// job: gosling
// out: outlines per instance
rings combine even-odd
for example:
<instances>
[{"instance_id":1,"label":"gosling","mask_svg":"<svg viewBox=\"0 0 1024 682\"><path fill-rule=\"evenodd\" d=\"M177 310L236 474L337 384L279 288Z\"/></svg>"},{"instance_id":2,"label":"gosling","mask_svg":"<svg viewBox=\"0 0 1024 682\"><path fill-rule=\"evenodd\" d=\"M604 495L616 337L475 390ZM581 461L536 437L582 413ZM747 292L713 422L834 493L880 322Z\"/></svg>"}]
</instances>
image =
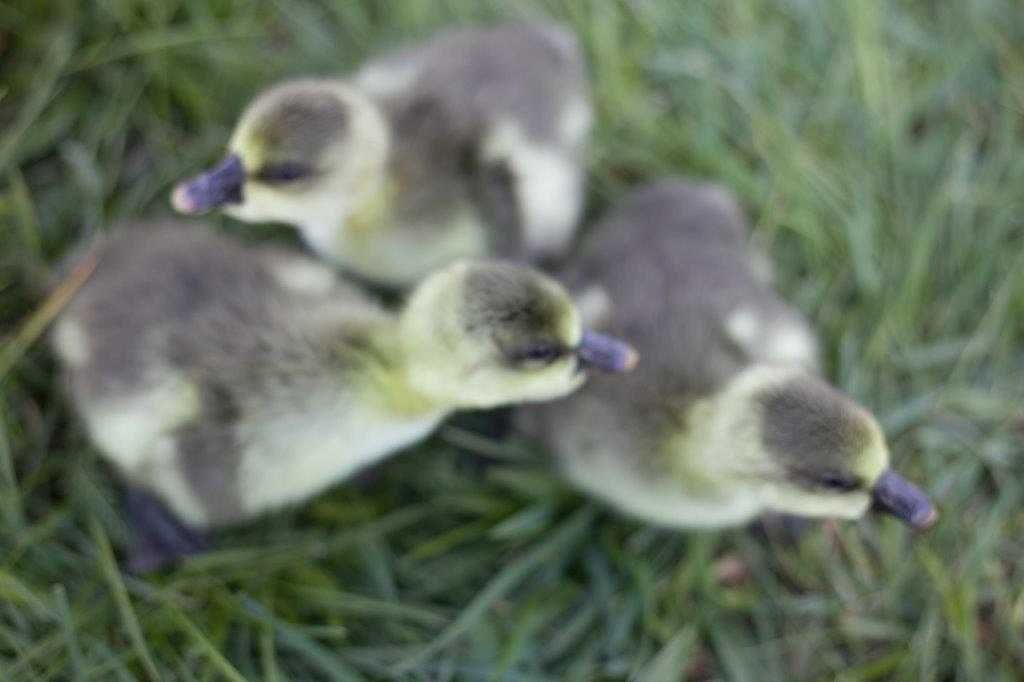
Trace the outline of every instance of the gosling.
<instances>
[{"instance_id":1,"label":"gosling","mask_svg":"<svg viewBox=\"0 0 1024 682\"><path fill-rule=\"evenodd\" d=\"M587 74L575 39L565 28L549 24L511 23L485 28L462 28L445 31L419 46L389 54L370 62L350 79L307 79L284 82L260 94L245 110L230 140L226 157L216 167L176 186L171 203L181 213L194 214L217 208L242 221L279 221L295 225L313 251L369 280L390 287L404 287L458 258L494 255L522 260L558 256L571 240L582 205L583 156L592 118Z\"/></svg>"},{"instance_id":2,"label":"gosling","mask_svg":"<svg viewBox=\"0 0 1024 682\"><path fill-rule=\"evenodd\" d=\"M459 262L429 276L413 291L399 314L388 312L317 261L279 249L246 247L200 226L166 223L127 228L93 245L97 268L55 324L52 343L65 372L71 401L98 448L136 489L129 497L129 514L145 549L135 566L150 568L204 547L199 530L238 522L282 506L300 502L358 470L426 436L453 410L556 398L577 389L586 379L586 365L613 371L629 369L637 358L629 345L584 329L569 295L552 280L527 267L493 261ZM149 504L147 494L170 509L183 526Z\"/></svg>"},{"instance_id":3,"label":"gosling","mask_svg":"<svg viewBox=\"0 0 1024 682\"><path fill-rule=\"evenodd\" d=\"M636 190L595 227L578 260L564 274L564 281L580 293L591 318L603 318L605 328L634 340L643 361L637 371L614 382L597 377L576 395L544 406L520 408L518 423L556 456L570 482L624 511L659 524L681 527L710 528L742 524L767 511L810 517L860 518L873 503L918 529L930 526L937 514L925 494L890 469L885 436L871 413L817 376L816 339L805 321L769 288L746 244L746 223L734 197L720 187L668 179Z\"/></svg>"}]
</instances>

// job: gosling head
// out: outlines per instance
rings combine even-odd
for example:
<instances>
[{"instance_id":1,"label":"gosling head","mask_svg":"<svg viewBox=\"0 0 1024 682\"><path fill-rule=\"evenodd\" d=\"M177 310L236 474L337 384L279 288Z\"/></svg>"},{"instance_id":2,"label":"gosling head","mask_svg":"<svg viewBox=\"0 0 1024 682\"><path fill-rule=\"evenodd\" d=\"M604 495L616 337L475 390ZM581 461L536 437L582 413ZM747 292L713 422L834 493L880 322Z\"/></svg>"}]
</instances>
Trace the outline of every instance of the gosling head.
<instances>
[{"instance_id":1,"label":"gosling head","mask_svg":"<svg viewBox=\"0 0 1024 682\"><path fill-rule=\"evenodd\" d=\"M263 92L246 109L232 134L226 157L213 168L179 183L172 193L172 204L180 213L199 214L219 208L243 221L279 221L313 229L334 230L366 194L376 190L383 176L388 146L388 130L378 109L363 95L340 81L313 79L284 82Z\"/></svg>"},{"instance_id":2,"label":"gosling head","mask_svg":"<svg viewBox=\"0 0 1024 682\"><path fill-rule=\"evenodd\" d=\"M508 403L546 400L566 395L583 384L588 368L619 373L633 369L639 356L629 344L582 328L579 314L567 292L553 280L528 267L492 261L462 261L431 275L414 291L403 312L401 326L411 382L424 393L460 408L486 408Z\"/></svg>"},{"instance_id":3,"label":"gosling head","mask_svg":"<svg viewBox=\"0 0 1024 682\"><path fill-rule=\"evenodd\" d=\"M810 517L859 518L872 506L893 515L914 528L925 529L937 520L936 510L924 492L889 468L889 451L878 423L870 413L842 393L820 380L804 372L753 367L736 381L730 410L734 423L722 425L744 434L746 456L736 460L743 463L729 474L735 479L751 484L760 496L765 507L775 511Z\"/></svg>"}]
</instances>

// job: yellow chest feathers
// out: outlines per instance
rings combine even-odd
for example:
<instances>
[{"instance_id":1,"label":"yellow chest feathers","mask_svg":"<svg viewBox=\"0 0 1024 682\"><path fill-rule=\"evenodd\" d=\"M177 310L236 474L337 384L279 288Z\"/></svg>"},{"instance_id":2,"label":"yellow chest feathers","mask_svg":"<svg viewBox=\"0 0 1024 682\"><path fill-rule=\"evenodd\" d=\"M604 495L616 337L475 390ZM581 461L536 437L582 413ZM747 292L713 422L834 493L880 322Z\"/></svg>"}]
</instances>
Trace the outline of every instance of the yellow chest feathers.
<instances>
[{"instance_id":1,"label":"yellow chest feathers","mask_svg":"<svg viewBox=\"0 0 1024 682\"><path fill-rule=\"evenodd\" d=\"M332 255L343 264L367 278L398 286L408 286L435 270L461 258L485 255L488 249L487 229L477 211L468 204L457 206L439 224L436 217L399 217L394 210L394 185L389 185L362 202L346 217L335 238Z\"/></svg>"}]
</instances>

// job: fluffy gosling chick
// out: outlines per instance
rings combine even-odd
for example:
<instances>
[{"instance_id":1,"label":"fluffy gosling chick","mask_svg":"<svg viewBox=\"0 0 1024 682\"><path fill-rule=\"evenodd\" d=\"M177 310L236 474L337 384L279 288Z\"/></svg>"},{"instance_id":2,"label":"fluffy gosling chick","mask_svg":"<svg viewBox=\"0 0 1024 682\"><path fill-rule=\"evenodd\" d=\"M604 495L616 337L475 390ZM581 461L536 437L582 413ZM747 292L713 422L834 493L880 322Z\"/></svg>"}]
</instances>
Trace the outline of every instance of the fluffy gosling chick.
<instances>
[{"instance_id":1,"label":"fluffy gosling chick","mask_svg":"<svg viewBox=\"0 0 1024 682\"><path fill-rule=\"evenodd\" d=\"M55 324L53 342L68 379L71 399L98 447L130 482L154 494L190 527L201 528L232 523L312 495L363 467L427 435L451 410L557 398L576 389L585 381L584 363L610 370L626 370L636 361L628 345L584 330L570 296L555 282L528 267L489 261L455 263L427 278L413 292L399 314L389 313L340 280L320 263L276 249L247 247L205 229L179 223L126 229L96 244L97 269Z\"/></svg>"},{"instance_id":2,"label":"fluffy gosling chick","mask_svg":"<svg viewBox=\"0 0 1024 682\"><path fill-rule=\"evenodd\" d=\"M869 412L816 375L815 340L807 324L764 283L745 244L746 229L740 209L729 193L718 187L672 180L659 182L636 190L593 229L580 257L565 274L565 282L587 293L584 298L612 303L603 311L609 329L634 340L644 361L635 372L614 382L596 378L577 394L542 407L521 409L520 423L555 453L571 482L624 510L657 523L687 527L718 527L744 523L766 510L812 517L858 518L874 503L915 527L927 527L937 516L926 495L889 469L889 452L880 427Z\"/></svg>"},{"instance_id":3,"label":"fluffy gosling chick","mask_svg":"<svg viewBox=\"0 0 1024 682\"><path fill-rule=\"evenodd\" d=\"M490 254L519 257L556 255L569 244L582 204L582 154L592 115L584 64L574 37L558 25L510 23L487 28L461 28L443 32L423 44L373 60L348 80L299 80L282 83L260 94L244 112L230 140L227 156L217 167L176 186L171 203L182 213L199 213L218 207L244 221L279 221L296 225L313 250L366 278L387 285L404 286L458 258Z\"/></svg>"}]
</instances>

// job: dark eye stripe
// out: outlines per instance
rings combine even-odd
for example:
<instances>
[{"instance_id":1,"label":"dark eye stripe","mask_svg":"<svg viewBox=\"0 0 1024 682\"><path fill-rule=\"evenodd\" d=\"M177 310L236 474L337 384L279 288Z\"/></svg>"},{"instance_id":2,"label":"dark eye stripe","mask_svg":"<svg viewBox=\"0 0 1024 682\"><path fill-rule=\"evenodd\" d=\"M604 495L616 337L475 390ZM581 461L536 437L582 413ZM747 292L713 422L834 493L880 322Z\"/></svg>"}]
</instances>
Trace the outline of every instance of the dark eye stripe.
<instances>
[{"instance_id":1,"label":"dark eye stripe","mask_svg":"<svg viewBox=\"0 0 1024 682\"><path fill-rule=\"evenodd\" d=\"M819 480L821 486L828 489L846 492L851 491L859 487L859 481L854 477L841 474L825 474Z\"/></svg>"},{"instance_id":2,"label":"dark eye stripe","mask_svg":"<svg viewBox=\"0 0 1024 682\"><path fill-rule=\"evenodd\" d=\"M559 345L551 343L535 343L515 350L509 355L510 359L515 362L529 362L550 363L562 356L567 352L565 348Z\"/></svg>"},{"instance_id":3,"label":"dark eye stripe","mask_svg":"<svg viewBox=\"0 0 1024 682\"><path fill-rule=\"evenodd\" d=\"M280 183L294 181L308 176L312 173L312 169L306 164L299 162L278 162L263 166L257 173L256 176L259 180L270 183Z\"/></svg>"},{"instance_id":4,"label":"dark eye stripe","mask_svg":"<svg viewBox=\"0 0 1024 682\"><path fill-rule=\"evenodd\" d=\"M787 478L796 483L801 487L812 492L826 490L836 492L851 492L864 487L863 481L855 475L837 471L827 471L789 467L787 473Z\"/></svg>"}]
</instances>

